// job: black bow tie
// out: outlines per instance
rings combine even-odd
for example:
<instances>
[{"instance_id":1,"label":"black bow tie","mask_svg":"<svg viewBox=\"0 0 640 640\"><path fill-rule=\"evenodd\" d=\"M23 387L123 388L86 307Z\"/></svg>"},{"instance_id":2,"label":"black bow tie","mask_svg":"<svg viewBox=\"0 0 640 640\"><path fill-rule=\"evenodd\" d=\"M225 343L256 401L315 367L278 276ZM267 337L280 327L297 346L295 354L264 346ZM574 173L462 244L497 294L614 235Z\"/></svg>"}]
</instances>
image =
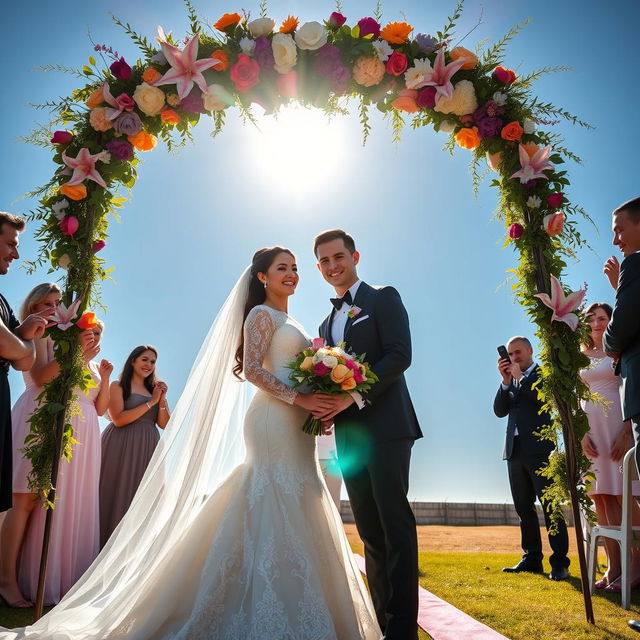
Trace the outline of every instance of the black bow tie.
<instances>
[{"instance_id":1,"label":"black bow tie","mask_svg":"<svg viewBox=\"0 0 640 640\"><path fill-rule=\"evenodd\" d=\"M331 298L330 300L335 309L339 311L342 307L345 302L350 305L354 304L350 291L348 290L343 297L339 298Z\"/></svg>"}]
</instances>

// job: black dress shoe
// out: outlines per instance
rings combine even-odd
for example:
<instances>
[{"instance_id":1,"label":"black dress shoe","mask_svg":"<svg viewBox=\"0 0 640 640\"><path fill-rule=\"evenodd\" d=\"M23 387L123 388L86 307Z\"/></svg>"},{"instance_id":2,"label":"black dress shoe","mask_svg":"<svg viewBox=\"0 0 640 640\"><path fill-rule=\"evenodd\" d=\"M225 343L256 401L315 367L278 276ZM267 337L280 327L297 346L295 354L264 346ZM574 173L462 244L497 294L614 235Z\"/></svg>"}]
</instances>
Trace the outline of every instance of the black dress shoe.
<instances>
[{"instance_id":1,"label":"black dress shoe","mask_svg":"<svg viewBox=\"0 0 640 640\"><path fill-rule=\"evenodd\" d=\"M631 619L633 620L628 620L628 626L635 631L640 632L640 621Z\"/></svg>"},{"instance_id":2,"label":"black dress shoe","mask_svg":"<svg viewBox=\"0 0 640 640\"><path fill-rule=\"evenodd\" d=\"M569 575L568 569L565 567L556 567L558 568L553 568L548 576L550 580L559 581L566 580Z\"/></svg>"},{"instance_id":3,"label":"black dress shoe","mask_svg":"<svg viewBox=\"0 0 640 640\"><path fill-rule=\"evenodd\" d=\"M543 573L543 567L542 562L534 562L522 560L516 566L512 567L505 567L501 570L506 573L517 573L524 572L539 573Z\"/></svg>"}]
</instances>

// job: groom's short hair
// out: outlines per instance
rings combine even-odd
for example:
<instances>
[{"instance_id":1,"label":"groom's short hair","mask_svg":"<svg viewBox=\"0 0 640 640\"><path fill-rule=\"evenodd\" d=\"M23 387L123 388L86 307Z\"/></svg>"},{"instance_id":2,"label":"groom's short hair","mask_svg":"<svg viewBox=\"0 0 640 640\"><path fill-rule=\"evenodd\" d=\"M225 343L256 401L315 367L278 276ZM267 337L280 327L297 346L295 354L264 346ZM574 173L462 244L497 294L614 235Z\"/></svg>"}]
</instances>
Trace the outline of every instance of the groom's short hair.
<instances>
[{"instance_id":1,"label":"groom's short hair","mask_svg":"<svg viewBox=\"0 0 640 640\"><path fill-rule=\"evenodd\" d=\"M613 215L626 211L629 217L633 222L637 224L640 220L640 197L631 200L621 205L614 210Z\"/></svg>"},{"instance_id":2,"label":"groom's short hair","mask_svg":"<svg viewBox=\"0 0 640 640\"><path fill-rule=\"evenodd\" d=\"M337 239L342 239L347 250L352 254L356 251L355 242L351 235L340 229L332 229L321 233L314 239L314 253L317 257L317 252L318 246Z\"/></svg>"}]
</instances>

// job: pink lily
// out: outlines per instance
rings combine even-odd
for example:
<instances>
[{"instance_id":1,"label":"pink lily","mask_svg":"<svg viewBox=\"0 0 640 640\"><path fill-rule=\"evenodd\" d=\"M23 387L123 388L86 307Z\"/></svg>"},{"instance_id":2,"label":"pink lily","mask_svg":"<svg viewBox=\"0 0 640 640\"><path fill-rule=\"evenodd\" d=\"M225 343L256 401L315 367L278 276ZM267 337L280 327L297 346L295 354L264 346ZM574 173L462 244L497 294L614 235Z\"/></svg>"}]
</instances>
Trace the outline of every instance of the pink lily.
<instances>
[{"instance_id":1,"label":"pink lily","mask_svg":"<svg viewBox=\"0 0 640 640\"><path fill-rule=\"evenodd\" d=\"M108 120L114 120L124 111L132 111L135 106L135 102L131 97L124 93L120 94L119 98L114 98L110 91L108 83L104 83L103 88L103 93L104 101L108 103L113 108L106 108L106 116Z\"/></svg>"},{"instance_id":2,"label":"pink lily","mask_svg":"<svg viewBox=\"0 0 640 640\"><path fill-rule=\"evenodd\" d=\"M433 69L428 79L423 86L434 86L436 89L436 103L440 97L447 99L451 99L454 89L451 80L452 76L462 67L465 62L462 58L451 62L445 65L445 52L444 48L440 48L435 58Z\"/></svg>"},{"instance_id":3,"label":"pink lily","mask_svg":"<svg viewBox=\"0 0 640 640\"><path fill-rule=\"evenodd\" d=\"M202 72L222 62L212 58L197 60L197 56L199 43L197 34L190 38L182 51L165 41L163 31L159 28L159 42L166 58L171 67L162 77L153 83L156 86L171 84L176 84L178 95L183 100L190 92L195 82L204 94L208 91L207 84Z\"/></svg>"},{"instance_id":4,"label":"pink lily","mask_svg":"<svg viewBox=\"0 0 640 640\"><path fill-rule=\"evenodd\" d=\"M549 146L539 149L530 157L523 145L519 145L519 159L522 168L511 176L513 178L519 178L521 183L524 184L534 179L538 178L549 179L542 171L554 168L547 162L552 148Z\"/></svg>"},{"instance_id":5,"label":"pink lily","mask_svg":"<svg viewBox=\"0 0 640 640\"><path fill-rule=\"evenodd\" d=\"M65 164L73 170L72 178L66 183L71 186L80 184L86 179L92 180L104 188L106 188L106 183L98 172L95 167L95 163L99 160L106 163L110 162L110 155L107 151L103 151L97 154L91 154L87 148L83 147L75 158L71 158L63 151L62 158Z\"/></svg>"},{"instance_id":6,"label":"pink lily","mask_svg":"<svg viewBox=\"0 0 640 640\"><path fill-rule=\"evenodd\" d=\"M58 328L64 331L75 325L73 321L78 311L81 300L81 298L77 298L68 308L61 302L59 304L54 313L50 318L50 320L58 324Z\"/></svg>"},{"instance_id":7,"label":"pink lily","mask_svg":"<svg viewBox=\"0 0 640 640\"><path fill-rule=\"evenodd\" d=\"M580 306L586 294L586 290L581 290L565 295L561 284L557 278L551 275L551 298L545 293L541 293L535 294L545 305L553 310L552 321L557 321L566 323L575 332L579 322L578 316L572 312Z\"/></svg>"}]
</instances>

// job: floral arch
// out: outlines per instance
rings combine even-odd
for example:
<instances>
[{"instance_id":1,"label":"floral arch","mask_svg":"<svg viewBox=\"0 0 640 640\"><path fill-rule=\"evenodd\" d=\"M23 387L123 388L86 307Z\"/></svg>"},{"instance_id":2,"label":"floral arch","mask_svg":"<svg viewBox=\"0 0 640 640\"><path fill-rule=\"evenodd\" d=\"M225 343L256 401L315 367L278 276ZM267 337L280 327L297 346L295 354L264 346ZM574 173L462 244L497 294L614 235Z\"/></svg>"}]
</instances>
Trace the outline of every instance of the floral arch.
<instances>
[{"instance_id":1,"label":"floral arch","mask_svg":"<svg viewBox=\"0 0 640 640\"><path fill-rule=\"evenodd\" d=\"M582 126L590 126L560 108L536 99L530 87L541 74L563 68L542 69L522 77L502 65L505 48L520 26L482 53L450 45L462 1L443 29L432 36L418 33L406 22L381 23L380 9L349 26L340 6L323 22L305 22L290 15L279 24L269 17L263 1L258 19L236 13L225 14L210 26L199 19L190 1L185 0L191 32L180 42L161 30L153 43L114 17L141 50L142 60L129 63L106 46L97 44L86 66L69 70L85 82L66 99L45 104L54 114L46 146L53 148L56 170L50 181L35 192L40 204L30 216L42 222L37 234L42 249L33 267L44 264L67 270L66 285L57 325L50 330L62 372L43 392L47 400L32 417L32 429L24 450L34 466L30 485L53 501L60 455L70 458L75 442L68 417L75 407L69 390L77 386L85 388L92 382L82 367L78 344L79 329L93 325L96 316L86 310L97 303L97 286L110 272L99 252L105 245L109 214L117 213L127 199L121 192L134 186L139 155L152 151L159 139L171 147L191 140L190 128L205 114L213 116L214 135L222 130L230 107L236 107L247 121L253 121L251 105L258 102L269 114L292 102L321 109L328 115L345 112L345 100L356 99L365 143L370 131L369 110L377 107L390 122L394 141L399 139L403 126L430 127L449 135L445 148L452 152L457 146L470 151L474 188L478 186L486 161L495 175L490 184L498 189L499 215L506 226L506 241L520 256L513 287L517 299L537 327L544 376L538 390L554 418L544 435L555 441L562 432L566 451L552 459L546 473L555 480L546 498L558 509L570 496L576 525L579 529L579 507L590 508L582 480L588 463L576 444L589 427L578 403L589 394L576 372L587 363L579 348L585 329L580 308L584 292L567 292L560 282L565 263L584 242L575 224L584 211L570 203L564 192L570 181L562 165L567 158L579 162L558 136L543 129L562 117ZM587 619L593 620L586 579L584 555L580 554Z\"/></svg>"}]
</instances>

